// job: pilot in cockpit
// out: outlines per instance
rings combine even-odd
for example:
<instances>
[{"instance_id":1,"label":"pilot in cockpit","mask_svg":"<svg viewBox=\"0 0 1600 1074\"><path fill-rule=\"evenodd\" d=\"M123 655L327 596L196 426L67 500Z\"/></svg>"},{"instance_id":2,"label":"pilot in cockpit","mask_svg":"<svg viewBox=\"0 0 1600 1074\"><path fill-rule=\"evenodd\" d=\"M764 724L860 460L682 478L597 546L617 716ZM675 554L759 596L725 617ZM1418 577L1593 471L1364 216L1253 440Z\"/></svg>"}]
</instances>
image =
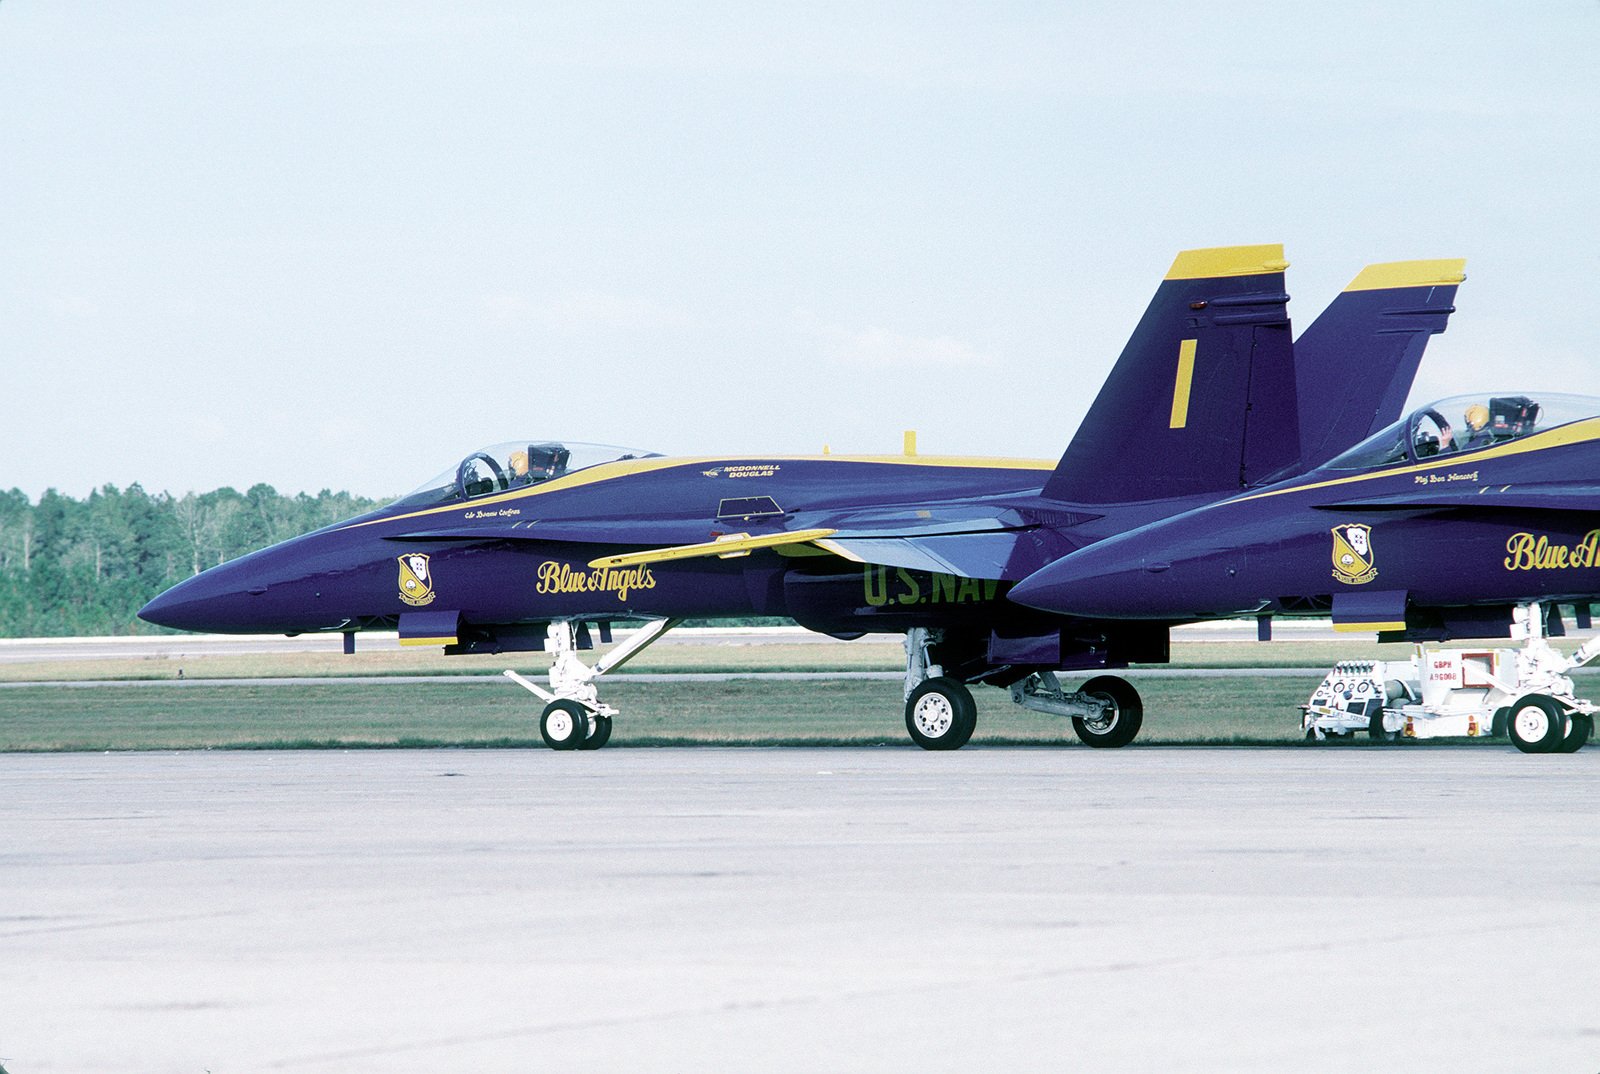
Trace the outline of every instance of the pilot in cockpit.
<instances>
[{"instance_id":1,"label":"pilot in cockpit","mask_svg":"<svg viewBox=\"0 0 1600 1074\"><path fill-rule=\"evenodd\" d=\"M1489 427L1490 412L1488 407L1481 403L1474 402L1465 409L1464 416L1466 434L1460 446L1463 451L1490 445L1495 442L1495 437Z\"/></svg>"},{"instance_id":2,"label":"pilot in cockpit","mask_svg":"<svg viewBox=\"0 0 1600 1074\"><path fill-rule=\"evenodd\" d=\"M565 474L570 452L560 444L532 444L525 450L520 449L511 453L508 460L513 487L539 483Z\"/></svg>"}]
</instances>

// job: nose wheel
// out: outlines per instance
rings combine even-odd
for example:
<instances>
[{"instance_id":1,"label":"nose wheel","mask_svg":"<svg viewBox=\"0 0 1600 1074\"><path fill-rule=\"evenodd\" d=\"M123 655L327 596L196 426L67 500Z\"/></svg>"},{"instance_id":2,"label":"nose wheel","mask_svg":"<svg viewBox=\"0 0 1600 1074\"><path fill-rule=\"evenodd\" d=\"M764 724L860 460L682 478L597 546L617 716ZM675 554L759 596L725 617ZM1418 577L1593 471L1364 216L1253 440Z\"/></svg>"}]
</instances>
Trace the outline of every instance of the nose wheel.
<instances>
[{"instance_id":1,"label":"nose wheel","mask_svg":"<svg viewBox=\"0 0 1600 1074\"><path fill-rule=\"evenodd\" d=\"M569 750L577 748L588 737L589 715L586 707L573 700L555 700L545 707L540 718L540 733L546 745L555 750Z\"/></svg>"},{"instance_id":2,"label":"nose wheel","mask_svg":"<svg viewBox=\"0 0 1600 1074\"><path fill-rule=\"evenodd\" d=\"M540 735L546 745L555 750L596 750L606 746L611 736L613 719L618 710L599 702L595 680L622 665L679 623L680 619L654 620L591 666L585 665L577 655L577 640L572 622L554 622L548 625L546 647L555 655L549 673L550 690L546 690L513 670L503 671L505 676L546 702L539 719Z\"/></svg>"}]
</instances>

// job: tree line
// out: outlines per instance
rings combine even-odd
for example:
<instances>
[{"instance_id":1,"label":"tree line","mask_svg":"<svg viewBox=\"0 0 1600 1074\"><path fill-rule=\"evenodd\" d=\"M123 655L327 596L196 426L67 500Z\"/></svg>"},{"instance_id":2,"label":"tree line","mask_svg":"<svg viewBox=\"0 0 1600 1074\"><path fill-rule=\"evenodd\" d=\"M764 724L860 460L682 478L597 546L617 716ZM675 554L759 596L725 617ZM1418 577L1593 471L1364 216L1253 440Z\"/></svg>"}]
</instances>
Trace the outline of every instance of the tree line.
<instances>
[{"instance_id":1,"label":"tree line","mask_svg":"<svg viewBox=\"0 0 1600 1074\"><path fill-rule=\"evenodd\" d=\"M136 618L137 609L164 589L208 567L378 506L380 501L325 490L315 495L286 496L261 483L242 493L230 488L176 497L164 492L151 495L136 483L123 491L109 484L79 500L48 489L35 504L18 488L0 494L0 637L107 635L159 632Z\"/></svg>"},{"instance_id":2,"label":"tree line","mask_svg":"<svg viewBox=\"0 0 1600 1074\"><path fill-rule=\"evenodd\" d=\"M123 491L107 484L81 501L48 489L35 504L18 488L0 494L0 637L53 637L171 633L137 619L137 610L163 590L207 568L278 542L344 520L388 502L324 490L316 495L284 495L261 483L242 493L228 487L201 494L148 493L136 483ZM749 617L714 621L716 625L771 625L792 622L786 619ZM688 625L713 625L712 620L691 620Z\"/></svg>"}]
</instances>

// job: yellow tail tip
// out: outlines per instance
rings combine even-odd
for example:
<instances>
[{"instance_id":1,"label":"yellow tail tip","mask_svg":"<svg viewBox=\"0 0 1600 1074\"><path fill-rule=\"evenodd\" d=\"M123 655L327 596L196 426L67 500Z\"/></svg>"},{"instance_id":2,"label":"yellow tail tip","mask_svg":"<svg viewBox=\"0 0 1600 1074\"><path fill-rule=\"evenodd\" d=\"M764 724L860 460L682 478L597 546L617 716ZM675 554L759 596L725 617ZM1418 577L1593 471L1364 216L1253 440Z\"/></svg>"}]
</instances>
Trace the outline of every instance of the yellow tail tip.
<instances>
[{"instance_id":1,"label":"yellow tail tip","mask_svg":"<svg viewBox=\"0 0 1600 1074\"><path fill-rule=\"evenodd\" d=\"M1284 257L1284 249L1282 243L1274 244L1197 249L1179 252L1165 278L1169 280L1202 279L1265 274L1284 271L1289 266Z\"/></svg>"},{"instance_id":2,"label":"yellow tail tip","mask_svg":"<svg viewBox=\"0 0 1600 1074\"><path fill-rule=\"evenodd\" d=\"M1344 290L1352 291L1451 285L1457 285L1465 280L1465 259L1434 259L1375 264L1366 266Z\"/></svg>"}]
</instances>

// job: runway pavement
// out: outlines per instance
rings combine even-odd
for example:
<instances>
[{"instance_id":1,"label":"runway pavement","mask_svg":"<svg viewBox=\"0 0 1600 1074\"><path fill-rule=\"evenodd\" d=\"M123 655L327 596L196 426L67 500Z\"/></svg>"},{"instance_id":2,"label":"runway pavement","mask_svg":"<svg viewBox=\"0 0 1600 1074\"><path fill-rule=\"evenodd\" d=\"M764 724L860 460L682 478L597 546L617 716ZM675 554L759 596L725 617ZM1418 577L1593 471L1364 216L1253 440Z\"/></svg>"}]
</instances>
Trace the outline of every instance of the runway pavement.
<instances>
[{"instance_id":1,"label":"runway pavement","mask_svg":"<svg viewBox=\"0 0 1600 1074\"><path fill-rule=\"evenodd\" d=\"M1122 751L970 749L944 755L911 749L487 751L0 755L0 1062L11 1074L242 1071L908 1071L1047 1070L1592 1071L1600 1067L1599 961L1588 915L1600 886L1600 849L1587 810L1600 750L1549 758L1504 751L1131 748Z\"/></svg>"}]
</instances>

